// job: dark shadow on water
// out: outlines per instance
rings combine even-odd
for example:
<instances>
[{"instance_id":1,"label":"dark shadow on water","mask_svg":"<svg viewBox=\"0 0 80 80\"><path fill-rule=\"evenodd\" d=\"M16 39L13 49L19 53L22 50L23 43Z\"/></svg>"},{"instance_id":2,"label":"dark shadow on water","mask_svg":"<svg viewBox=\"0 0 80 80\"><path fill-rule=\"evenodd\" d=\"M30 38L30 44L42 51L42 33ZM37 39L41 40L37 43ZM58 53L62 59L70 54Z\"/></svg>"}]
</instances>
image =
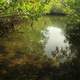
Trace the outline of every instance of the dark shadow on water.
<instances>
[{"instance_id":1,"label":"dark shadow on water","mask_svg":"<svg viewBox=\"0 0 80 80\"><path fill-rule=\"evenodd\" d=\"M5 51L5 46L0 45L0 53L4 53Z\"/></svg>"}]
</instances>

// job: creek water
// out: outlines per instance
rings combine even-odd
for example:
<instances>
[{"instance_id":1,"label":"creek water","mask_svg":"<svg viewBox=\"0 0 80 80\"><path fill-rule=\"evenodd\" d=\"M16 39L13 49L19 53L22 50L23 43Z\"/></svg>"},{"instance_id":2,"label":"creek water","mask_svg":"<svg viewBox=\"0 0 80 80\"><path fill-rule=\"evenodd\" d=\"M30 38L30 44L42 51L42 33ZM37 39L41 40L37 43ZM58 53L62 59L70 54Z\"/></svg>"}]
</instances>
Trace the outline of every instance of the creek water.
<instances>
[{"instance_id":1,"label":"creek water","mask_svg":"<svg viewBox=\"0 0 80 80\"><path fill-rule=\"evenodd\" d=\"M43 54L44 54L48 56L49 58L58 59L58 61L62 63L68 60L71 60L73 56L74 58L76 51L77 53L78 46L75 47L74 42L75 44L77 39L74 38L74 41L69 41L72 40L72 36L71 39L69 34L68 34L67 35L66 23L66 19L67 21L66 17L62 17L56 16L57 17L49 16L44 16L40 18L39 17L38 21L34 21L33 24L34 25L31 25L25 22L18 26L17 27L18 32L16 31L12 33L9 36L8 34L8 38L2 37L0 39L0 55L3 54L7 55L7 57L11 57L16 55L18 57L22 54L37 54L35 55L40 54L38 55ZM73 32L73 37L75 37L75 32ZM69 32L68 33L72 33L70 32L71 31L73 30L69 30Z\"/></svg>"}]
</instances>

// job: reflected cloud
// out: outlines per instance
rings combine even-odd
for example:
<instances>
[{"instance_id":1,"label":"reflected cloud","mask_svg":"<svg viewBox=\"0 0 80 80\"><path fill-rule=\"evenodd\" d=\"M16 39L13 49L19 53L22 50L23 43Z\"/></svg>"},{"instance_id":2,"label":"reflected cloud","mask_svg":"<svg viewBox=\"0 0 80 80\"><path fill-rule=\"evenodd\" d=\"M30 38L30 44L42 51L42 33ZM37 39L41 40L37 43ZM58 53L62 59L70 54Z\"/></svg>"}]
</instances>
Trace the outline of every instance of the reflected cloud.
<instances>
[{"instance_id":1,"label":"reflected cloud","mask_svg":"<svg viewBox=\"0 0 80 80\"><path fill-rule=\"evenodd\" d=\"M44 50L46 55L49 57L53 58L57 57L55 58L59 59L59 61L63 63L66 59L67 61L67 58L71 57L71 51L69 43L66 38L65 35L64 30L63 32L62 28L51 26L50 26L44 30L43 34L45 37L45 41L46 41Z\"/></svg>"},{"instance_id":2,"label":"reflected cloud","mask_svg":"<svg viewBox=\"0 0 80 80\"><path fill-rule=\"evenodd\" d=\"M51 27L53 26L49 27L44 31L44 34L47 39L45 47L45 51L49 53L51 53L51 52L56 50L56 47L61 48L65 48L67 46L68 48L69 45L67 40L66 42L66 39L64 35L64 33L61 29L57 27Z\"/></svg>"}]
</instances>

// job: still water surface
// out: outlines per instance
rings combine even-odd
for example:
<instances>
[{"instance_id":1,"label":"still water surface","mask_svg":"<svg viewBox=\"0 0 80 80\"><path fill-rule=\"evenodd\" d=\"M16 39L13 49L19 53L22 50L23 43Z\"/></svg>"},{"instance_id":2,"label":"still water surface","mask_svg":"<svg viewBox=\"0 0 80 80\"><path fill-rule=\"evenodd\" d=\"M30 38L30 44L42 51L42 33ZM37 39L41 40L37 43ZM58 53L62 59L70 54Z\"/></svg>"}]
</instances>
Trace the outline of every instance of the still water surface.
<instances>
[{"instance_id":1,"label":"still water surface","mask_svg":"<svg viewBox=\"0 0 80 80\"><path fill-rule=\"evenodd\" d=\"M66 17L58 17L47 16L40 18L38 21L34 21L33 25L31 25L25 22L22 24L18 26L18 33L17 31L13 33L12 33L7 37L9 38L0 38L0 53L3 53L9 57L15 56L15 55L19 57L21 53L22 54L37 54L35 55L39 54L43 54L46 55L50 58L55 58L59 60L59 62L63 63L64 62L68 60L71 60L74 55L75 55L76 51L74 48L74 50L70 47L72 46L69 42L69 41L66 36Z\"/></svg>"}]
</instances>

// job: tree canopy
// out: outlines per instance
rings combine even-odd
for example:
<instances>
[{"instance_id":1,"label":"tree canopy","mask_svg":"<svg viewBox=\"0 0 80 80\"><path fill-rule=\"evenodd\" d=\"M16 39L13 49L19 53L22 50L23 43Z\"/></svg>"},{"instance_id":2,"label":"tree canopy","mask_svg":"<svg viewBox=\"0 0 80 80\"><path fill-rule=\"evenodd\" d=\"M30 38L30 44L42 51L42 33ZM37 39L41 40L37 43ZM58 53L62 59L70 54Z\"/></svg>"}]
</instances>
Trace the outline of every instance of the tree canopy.
<instances>
[{"instance_id":1,"label":"tree canopy","mask_svg":"<svg viewBox=\"0 0 80 80\"><path fill-rule=\"evenodd\" d=\"M8 16L12 16L12 15L24 17L28 18L32 18L35 17L35 18L40 16L44 13L48 13L52 10L56 11L56 10L61 12L70 13L74 12L75 10L79 11L79 3L80 1L79 0L75 1L77 0L0 0L0 16L4 16L4 15Z\"/></svg>"}]
</instances>

